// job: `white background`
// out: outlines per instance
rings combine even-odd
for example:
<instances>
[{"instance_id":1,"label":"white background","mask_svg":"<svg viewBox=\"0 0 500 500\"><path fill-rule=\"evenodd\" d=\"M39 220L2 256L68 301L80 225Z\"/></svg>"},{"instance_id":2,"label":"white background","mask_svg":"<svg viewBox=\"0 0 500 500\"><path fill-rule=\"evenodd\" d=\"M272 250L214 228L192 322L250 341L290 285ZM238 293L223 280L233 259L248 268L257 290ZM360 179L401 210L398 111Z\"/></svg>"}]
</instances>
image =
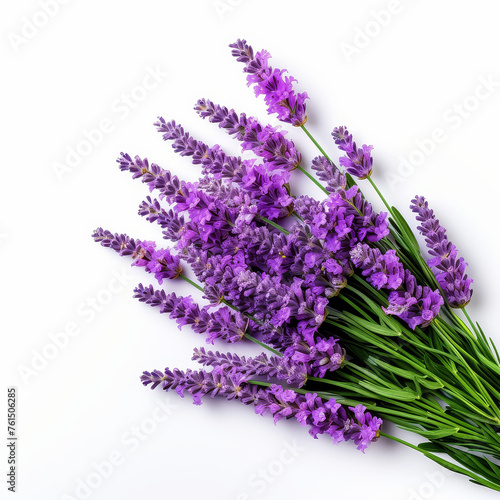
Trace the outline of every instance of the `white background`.
<instances>
[{"instance_id":1,"label":"white background","mask_svg":"<svg viewBox=\"0 0 500 500\"><path fill-rule=\"evenodd\" d=\"M374 145L376 183L410 220L408 205L413 194L425 194L470 266L476 292L469 311L498 343L497 314L499 301L498 212L500 87L478 88L482 79L500 82L498 8L492 1L379 1L267 2L259 0L133 1L70 0L46 17L38 1L25 1L3 3L0 14L2 67L1 90L2 162L0 238L1 272L2 391L13 385L18 387L18 497L23 499L106 498L240 499L317 498L432 499L493 498L495 494L447 472L412 450L381 440L362 455L348 442L335 447L327 437L315 441L295 422L274 423L237 403L211 400L196 408L186 399L142 387L138 378L143 370L193 366L191 350L205 341L188 330L180 333L173 322L132 298L132 289L138 282L150 283L150 277L92 241L90 234L97 226L143 238L161 239L160 229L137 216L137 206L147 194L146 187L118 169L115 160L120 151L143 155L187 179L197 179L197 167L175 154L151 125L158 115L177 120L199 138L238 154L237 145L215 126L200 120L191 107L202 96L266 120L264 104L246 87L242 67L231 56L227 45L240 37L271 52L273 66L288 69L311 98L308 105L309 128L334 157L338 156L328 134L334 126L346 124L359 142ZM54 164L65 164L68 149L82 147L86 132L98 128L105 120L109 130L71 170L56 176ZM299 129L290 132L308 164L318 152ZM115 271L129 277L121 292L110 295L107 291ZM144 91L140 88L147 73L158 68L156 88ZM294 191L317 193L303 176L293 178ZM109 458L121 457L113 471L95 472ZM112 300L92 315L89 300ZM191 294L188 285L167 282L168 289ZM437 127L445 139L433 147L428 141ZM69 338L62 332L75 322L79 334ZM427 143L427 154L416 153L418 141ZM68 344L54 351L54 336ZM411 156L419 165L400 167ZM142 442L131 436L141 426ZM4 402L0 426L6 426ZM386 430L405 436L387 423ZM7 463L3 444L0 463ZM239 353L257 351L239 346ZM270 480L258 478L261 468ZM295 446L295 455L283 450ZM7 486L2 478L2 499ZM91 482L87 492L81 482ZM466 118L457 113L464 106Z\"/></svg>"}]
</instances>

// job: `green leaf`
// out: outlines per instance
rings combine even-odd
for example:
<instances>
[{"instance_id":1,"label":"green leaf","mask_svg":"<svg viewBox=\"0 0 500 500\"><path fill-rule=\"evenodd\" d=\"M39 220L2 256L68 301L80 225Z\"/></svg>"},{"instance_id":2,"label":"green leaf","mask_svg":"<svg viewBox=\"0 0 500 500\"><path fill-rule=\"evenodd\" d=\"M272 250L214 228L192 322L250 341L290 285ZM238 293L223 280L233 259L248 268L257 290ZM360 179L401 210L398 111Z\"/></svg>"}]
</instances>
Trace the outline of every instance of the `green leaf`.
<instances>
[{"instance_id":1,"label":"green leaf","mask_svg":"<svg viewBox=\"0 0 500 500\"><path fill-rule=\"evenodd\" d=\"M444 387L442 383L438 381L433 381L429 380L425 377L419 377L418 381L419 381L420 384L426 388L431 390L435 390L440 389Z\"/></svg>"},{"instance_id":2,"label":"green leaf","mask_svg":"<svg viewBox=\"0 0 500 500\"><path fill-rule=\"evenodd\" d=\"M401 214L393 205L391 208L394 219L393 223L395 222L400 232L406 239L407 244L420 256L420 250L419 245L413 232L403 216Z\"/></svg>"},{"instance_id":3,"label":"green leaf","mask_svg":"<svg viewBox=\"0 0 500 500\"><path fill-rule=\"evenodd\" d=\"M428 439L437 439L446 437L451 436L456 434L461 430L458 428L448 428L444 429L439 429L431 431L418 431L419 434Z\"/></svg>"},{"instance_id":4,"label":"green leaf","mask_svg":"<svg viewBox=\"0 0 500 500\"><path fill-rule=\"evenodd\" d=\"M426 442L418 444L418 448L433 453L445 453L445 451L444 447L436 443L432 442Z\"/></svg>"},{"instance_id":5,"label":"green leaf","mask_svg":"<svg viewBox=\"0 0 500 500\"><path fill-rule=\"evenodd\" d=\"M385 336L400 336L402 332L396 332L388 327L372 321L368 321L357 316L349 312L345 312L344 315L352 321L363 327L369 331L375 333Z\"/></svg>"},{"instance_id":6,"label":"green leaf","mask_svg":"<svg viewBox=\"0 0 500 500\"><path fill-rule=\"evenodd\" d=\"M438 439L450 436L457 434L461 430L458 428L452 428L448 427L446 428L429 431L421 429L418 425L399 425L399 427L403 429L411 432L416 433L430 440L434 439Z\"/></svg>"},{"instance_id":7,"label":"green leaf","mask_svg":"<svg viewBox=\"0 0 500 500\"><path fill-rule=\"evenodd\" d=\"M403 369L385 362L372 356L367 359L367 363L373 364L377 366L383 367L387 371L394 373L400 377L412 380L416 376L415 372Z\"/></svg>"},{"instance_id":8,"label":"green leaf","mask_svg":"<svg viewBox=\"0 0 500 500\"><path fill-rule=\"evenodd\" d=\"M402 401L413 401L420 398L417 394L409 388L401 389L391 389L373 384L369 382L365 381L360 381L358 384L374 393L390 399L394 399Z\"/></svg>"},{"instance_id":9,"label":"green leaf","mask_svg":"<svg viewBox=\"0 0 500 500\"><path fill-rule=\"evenodd\" d=\"M500 366L499 366L495 363L487 359L484 355L480 354L479 353L479 358L483 364L484 363L489 368L497 374L500 375Z\"/></svg>"}]
</instances>

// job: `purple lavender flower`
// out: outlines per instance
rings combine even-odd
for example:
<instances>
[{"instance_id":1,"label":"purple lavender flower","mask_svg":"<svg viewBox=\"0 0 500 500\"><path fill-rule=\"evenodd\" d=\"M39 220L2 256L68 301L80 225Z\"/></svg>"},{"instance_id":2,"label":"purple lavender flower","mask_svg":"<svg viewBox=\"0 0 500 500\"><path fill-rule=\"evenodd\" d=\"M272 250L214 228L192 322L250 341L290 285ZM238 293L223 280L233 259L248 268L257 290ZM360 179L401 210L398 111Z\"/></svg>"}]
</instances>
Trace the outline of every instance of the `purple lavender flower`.
<instances>
[{"instance_id":1,"label":"purple lavender flower","mask_svg":"<svg viewBox=\"0 0 500 500\"><path fill-rule=\"evenodd\" d=\"M387 213L385 212L376 213L370 203L366 201L358 190L358 186L354 186L347 190L339 189L330 195L326 202L331 210L336 210L336 207L344 207L347 215L352 215L354 218L352 225L356 232L357 241L367 240L371 242L375 242L387 236L390 232L388 228Z\"/></svg>"},{"instance_id":2,"label":"purple lavender flower","mask_svg":"<svg viewBox=\"0 0 500 500\"><path fill-rule=\"evenodd\" d=\"M295 169L300 165L302 157L292 141L285 138L285 132L278 131L275 127L268 125L264 127L255 117L247 117L245 113L238 115L233 109L229 110L206 99L200 99L194 108L202 118L208 118L211 123L217 123L219 127L223 129L242 143L242 150L251 150L256 155L263 158L267 170L283 169L289 171Z\"/></svg>"},{"instance_id":3,"label":"purple lavender flower","mask_svg":"<svg viewBox=\"0 0 500 500\"><path fill-rule=\"evenodd\" d=\"M382 288L392 290L396 290L402 285L404 278L404 269L397 256L395 250L389 250L383 255L378 248L373 249L365 244L357 244L351 251L351 256L353 264L358 268L362 268L362 274L367 277L367 281L379 290Z\"/></svg>"},{"instance_id":4,"label":"purple lavender flower","mask_svg":"<svg viewBox=\"0 0 500 500\"><path fill-rule=\"evenodd\" d=\"M144 267L147 272L154 274L159 283L162 284L164 278L174 279L181 275L182 270L179 257L172 254L169 249L156 249L154 242L135 240L124 234L112 233L99 227L94 232L92 236L96 242L99 242L102 246L111 248L122 256L131 255L134 260L132 266Z\"/></svg>"},{"instance_id":5,"label":"purple lavender flower","mask_svg":"<svg viewBox=\"0 0 500 500\"><path fill-rule=\"evenodd\" d=\"M159 201L148 196L141 204L138 211L139 215L143 216L150 222L157 222L163 230L164 238L176 242L182 240L188 230L193 231L192 225L186 223L184 216L171 209L167 211L161 207Z\"/></svg>"},{"instance_id":6,"label":"purple lavender flower","mask_svg":"<svg viewBox=\"0 0 500 500\"><path fill-rule=\"evenodd\" d=\"M363 145L362 148L358 148L355 142L352 141L352 136L345 127L337 127L332 131L332 136L339 149L345 152L346 156L341 157L339 162L346 170L350 174L362 179L369 178L372 172L373 162L371 155L372 146Z\"/></svg>"},{"instance_id":7,"label":"purple lavender flower","mask_svg":"<svg viewBox=\"0 0 500 500\"><path fill-rule=\"evenodd\" d=\"M175 279L181 274L182 270L179 257L175 255L172 255L169 249L160 249L153 252L151 260L147 267L148 271L152 273L160 284L162 284L164 279Z\"/></svg>"},{"instance_id":8,"label":"purple lavender flower","mask_svg":"<svg viewBox=\"0 0 500 500\"><path fill-rule=\"evenodd\" d=\"M255 199L259 215L271 219L276 219L288 216L293 209L293 199L288 191L286 186L289 180L288 173L284 171L269 174L263 166L255 165L253 161L243 161L239 158L227 156L218 146L210 148L203 143L194 139L179 125L172 121L167 123L162 117L155 124L165 140L173 140L172 148L183 156L192 156L194 164L203 164L203 172L213 175L216 179L224 177L239 184L241 188L249 194L251 199ZM178 195L176 201L180 200Z\"/></svg>"},{"instance_id":9,"label":"purple lavender flower","mask_svg":"<svg viewBox=\"0 0 500 500\"><path fill-rule=\"evenodd\" d=\"M103 247L107 247L113 249L122 256L132 255L135 259L140 250L142 241L131 238L125 234L112 233L109 231L101 228L97 228L92 235L93 241L100 243Z\"/></svg>"},{"instance_id":10,"label":"purple lavender flower","mask_svg":"<svg viewBox=\"0 0 500 500\"><path fill-rule=\"evenodd\" d=\"M312 374L316 377L324 378L327 372L335 371L336 369L340 368L345 357L345 350L338 344L338 340L331 337L327 339L316 338L316 343L312 346L308 346L301 344L295 349L289 349L285 352L290 354L293 361L304 363L309 366Z\"/></svg>"},{"instance_id":11,"label":"purple lavender flower","mask_svg":"<svg viewBox=\"0 0 500 500\"><path fill-rule=\"evenodd\" d=\"M228 343L233 343L244 338L250 320L238 312L235 312L224 306L213 312L209 312L209 306L200 308L191 297L179 297L174 293L166 294L165 290L156 290L151 286L145 287L140 283L134 290L134 298L151 306L159 308L160 313L169 315L170 319L175 319L180 328L185 325L190 325L195 333L207 335L207 343L213 344L216 338Z\"/></svg>"},{"instance_id":12,"label":"purple lavender flower","mask_svg":"<svg viewBox=\"0 0 500 500\"><path fill-rule=\"evenodd\" d=\"M262 414L271 413L276 422L283 418L295 418L301 425L310 427L309 433L315 438L320 434L327 434L331 436L336 444L342 441L354 440L358 449L364 452L367 446L379 436L379 429L383 421L364 412L367 408L359 406L350 410L355 411L356 420L348 416L346 409L332 398L325 402L314 393L308 393L304 395L300 395L279 385L271 385L269 389L260 391L257 398L256 413Z\"/></svg>"},{"instance_id":13,"label":"purple lavender flower","mask_svg":"<svg viewBox=\"0 0 500 500\"><path fill-rule=\"evenodd\" d=\"M244 378L237 374L225 376L221 371L213 372L186 370L186 372L176 369L171 372L167 367L164 372L157 370L151 372L144 372L140 379L145 386L152 384L153 389L161 384L162 389L167 391L173 389L176 391L179 396L184 397L184 392L190 393L193 397L194 404L201 405L201 398L207 394L211 397L222 396L229 400L235 399L241 397L241 393L245 382Z\"/></svg>"},{"instance_id":14,"label":"purple lavender flower","mask_svg":"<svg viewBox=\"0 0 500 500\"><path fill-rule=\"evenodd\" d=\"M473 291L470 287L473 281L465 272L467 264L462 257L457 259L457 250L454 244L449 241L446 234L446 229L440 225L439 220L435 216L432 209L429 209L428 204L424 197L416 196L412 201L410 207L417 215L417 220L422 223L418 228L420 232L425 238L426 243L429 250L429 254L434 257L427 261L430 268L435 267L437 271L434 272L437 280L444 292L447 300L451 307L458 308L465 307L471 299Z\"/></svg>"},{"instance_id":15,"label":"purple lavender flower","mask_svg":"<svg viewBox=\"0 0 500 500\"><path fill-rule=\"evenodd\" d=\"M345 190L347 187L347 181L345 175L324 156L319 156L313 159L311 168L316 172L319 179L326 183L326 190L331 193L334 193L340 190Z\"/></svg>"},{"instance_id":16,"label":"purple lavender flower","mask_svg":"<svg viewBox=\"0 0 500 500\"><path fill-rule=\"evenodd\" d=\"M355 407L348 407L355 415L357 422L357 429L351 429L351 434L350 436L357 446L357 448L364 451L369 444L379 436L380 427L383 423L381 419L374 417L368 412L366 412L366 407L360 404Z\"/></svg>"},{"instance_id":17,"label":"purple lavender flower","mask_svg":"<svg viewBox=\"0 0 500 500\"><path fill-rule=\"evenodd\" d=\"M390 250L383 254L377 249L373 249L365 244L357 244L351 251L351 257L354 265L358 268L362 269L362 273L373 286L379 289L383 288L393 290L389 296L389 303L387 308L383 307L385 313L397 316L408 324L412 330L417 326L426 327L438 314L441 306L444 302L442 297L438 291L433 291L428 287L418 285L416 279L409 271L404 269L394 251Z\"/></svg>"},{"instance_id":18,"label":"purple lavender flower","mask_svg":"<svg viewBox=\"0 0 500 500\"><path fill-rule=\"evenodd\" d=\"M184 372L178 369L171 370L167 368L163 371L157 370L142 372L141 381L145 386L151 385L152 390L160 385L164 391L175 390L179 396L184 397L185 392L192 394L194 404L200 405L203 396L223 397L229 400L238 400L246 404L254 404L256 414L264 415L268 413L272 414L275 424L283 418L287 419L294 418L303 426L308 426L310 434L315 438L320 434L330 435L335 443L351 440L356 444L358 449L364 452L368 445L379 437L379 430L383 421L367 412L363 405L348 408L355 418L349 415L347 409L333 399L325 402L314 393L298 394L293 390L274 384L267 388L260 388L248 382L248 378L232 365L229 370L224 368L214 370L210 372L188 370Z\"/></svg>"},{"instance_id":19,"label":"purple lavender flower","mask_svg":"<svg viewBox=\"0 0 500 500\"><path fill-rule=\"evenodd\" d=\"M217 370L222 370L226 372L237 372L248 378L255 376L264 376L269 380L274 377L283 380L292 385L297 385L301 387L305 384L308 374L308 367L305 363L293 362L287 357L283 357L273 356L269 358L263 353L253 358L246 358L232 353L206 352L204 348L195 349L192 359L197 361L205 366L210 366Z\"/></svg>"},{"instance_id":20,"label":"purple lavender flower","mask_svg":"<svg viewBox=\"0 0 500 500\"><path fill-rule=\"evenodd\" d=\"M148 184L151 192L154 189L160 190L160 199L166 199L168 203L172 203L175 197L181 189L181 184L178 178L168 171L163 169L153 162L150 166L147 159L142 159L137 155L133 160L129 155L122 152L117 160L122 171L129 171L133 173L133 179L141 178L142 182Z\"/></svg>"},{"instance_id":21,"label":"purple lavender flower","mask_svg":"<svg viewBox=\"0 0 500 500\"><path fill-rule=\"evenodd\" d=\"M293 87L293 83L298 81L291 77L285 76L286 70L273 69L268 63L271 54L264 50L254 54L252 47L247 44L245 40L238 39L235 43L229 45L232 49L232 55L245 64L244 72L248 73L247 79L248 85L255 85L254 89L257 96L262 94L268 107L268 114L276 113L279 120L297 126L303 126L307 120L305 100L309 98L306 93L296 93Z\"/></svg>"}]
</instances>

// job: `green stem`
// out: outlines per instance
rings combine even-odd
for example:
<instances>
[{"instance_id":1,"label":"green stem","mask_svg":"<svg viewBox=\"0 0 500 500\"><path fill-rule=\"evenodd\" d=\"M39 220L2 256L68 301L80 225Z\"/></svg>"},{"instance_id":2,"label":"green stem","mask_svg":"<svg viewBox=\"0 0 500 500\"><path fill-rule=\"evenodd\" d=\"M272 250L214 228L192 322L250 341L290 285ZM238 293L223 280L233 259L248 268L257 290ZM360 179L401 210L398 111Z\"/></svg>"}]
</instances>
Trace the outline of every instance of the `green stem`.
<instances>
[{"instance_id":1,"label":"green stem","mask_svg":"<svg viewBox=\"0 0 500 500\"><path fill-rule=\"evenodd\" d=\"M463 306L462 310L464 314L472 328L474 332L479 339L480 335L477 329L468 313L465 306L464 308Z\"/></svg>"},{"instance_id":2,"label":"green stem","mask_svg":"<svg viewBox=\"0 0 500 500\"><path fill-rule=\"evenodd\" d=\"M321 153L322 155L326 157L331 164L335 166L335 165L332 160L331 160L327 154L319 144L310 133L306 128L304 125L301 125L302 130L304 131L309 138L315 145Z\"/></svg>"},{"instance_id":3,"label":"green stem","mask_svg":"<svg viewBox=\"0 0 500 500\"><path fill-rule=\"evenodd\" d=\"M269 346L262 342L256 339L250 335L246 333L243 335L248 339L275 354L281 357L282 357L282 354L278 351Z\"/></svg>"},{"instance_id":4,"label":"green stem","mask_svg":"<svg viewBox=\"0 0 500 500\"><path fill-rule=\"evenodd\" d=\"M318 188L322 190L322 192L328 195L329 194L327 190L322 186L320 182L316 179L308 172L303 168L304 167L299 166L296 168L299 170L309 178Z\"/></svg>"},{"instance_id":5,"label":"green stem","mask_svg":"<svg viewBox=\"0 0 500 500\"><path fill-rule=\"evenodd\" d=\"M497 491L500 491L500 486L479 476L468 470L460 466L447 461L446 460L407 442L401 439L383 432L380 432L380 436L393 440L423 454L428 458L450 470L463 474L469 477L474 481L482 485Z\"/></svg>"},{"instance_id":6,"label":"green stem","mask_svg":"<svg viewBox=\"0 0 500 500\"><path fill-rule=\"evenodd\" d=\"M394 217L392 210L390 206L387 202L375 183L370 176L369 178L368 176L368 180L380 198L383 202L387 209L390 214Z\"/></svg>"},{"instance_id":7,"label":"green stem","mask_svg":"<svg viewBox=\"0 0 500 500\"><path fill-rule=\"evenodd\" d=\"M180 277L193 286L199 290L203 292L204 291L203 287L202 287L188 278L182 274L181 273Z\"/></svg>"},{"instance_id":8,"label":"green stem","mask_svg":"<svg viewBox=\"0 0 500 500\"><path fill-rule=\"evenodd\" d=\"M243 336L249 340L257 344L275 354L281 357L283 355L278 351L262 342L256 339L252 336L247 333L244 333ZM193 286L199 290L203 292L205 290L201 286L185 276L181 274L180 277ZM224 300L223 299L223 303L235 311L240 312L236 307ZM255 322L258 322L258 320L252 316L244 313L241 313L250 319Z\"/></svg>"},{"instance_id":9,"label":"green stem","mask_svg":"<svg viewBox=\"0 0 500 500\"><path fill-rule=\"evenodd\" d=\"M262 216L259 216L261 220L262 220L268 224L279 230L281 232L286 235L289 235L290 233L289 231L278 224Z\"/></svg>"}]
</instances>

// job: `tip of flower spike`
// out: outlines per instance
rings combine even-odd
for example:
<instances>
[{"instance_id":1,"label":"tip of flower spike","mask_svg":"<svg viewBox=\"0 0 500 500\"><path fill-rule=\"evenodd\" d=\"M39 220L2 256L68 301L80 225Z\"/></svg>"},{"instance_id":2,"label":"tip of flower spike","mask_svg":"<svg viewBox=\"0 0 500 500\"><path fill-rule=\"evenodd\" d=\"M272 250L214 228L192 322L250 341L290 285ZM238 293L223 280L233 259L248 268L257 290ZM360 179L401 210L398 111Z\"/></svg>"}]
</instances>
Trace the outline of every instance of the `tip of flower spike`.
<instances>
[{"instance_id":1,"label":"tip of flower spike","mask_svg":"<svg viewBox=\"0 0 500 500\"><path fill-rule=\"evenodd\" d=\"M202 113L208 109L208 107L207 100L204 98L200 99L199 99L193 109L199 113L199 114Z\"/></svg>"},{"instance_id":2,"label":"tip of flower spike","mask_svg":"<svg viewBox=\"0 0 500 500\"><path fill-rule=\"evenodd\" d=\"M232 56L237 58L237 61L246 63L254 59L254 55L252 47L248 45L245 39L237 39L237 41L228 45L232 49Z\"/></svg>"},{"instance_id":3,"label":"tip of flower spike","mask_svg":"<svg viewBox=\"0 0 500 500\"><path fill-rule=\"evenodd\" d=\"M94 240L95 242L102 243L103 241L110 240L113 238L113 234L109 231L100 227L96 229L95 229L91 236Z\"/></svg>"}]
</instances>

